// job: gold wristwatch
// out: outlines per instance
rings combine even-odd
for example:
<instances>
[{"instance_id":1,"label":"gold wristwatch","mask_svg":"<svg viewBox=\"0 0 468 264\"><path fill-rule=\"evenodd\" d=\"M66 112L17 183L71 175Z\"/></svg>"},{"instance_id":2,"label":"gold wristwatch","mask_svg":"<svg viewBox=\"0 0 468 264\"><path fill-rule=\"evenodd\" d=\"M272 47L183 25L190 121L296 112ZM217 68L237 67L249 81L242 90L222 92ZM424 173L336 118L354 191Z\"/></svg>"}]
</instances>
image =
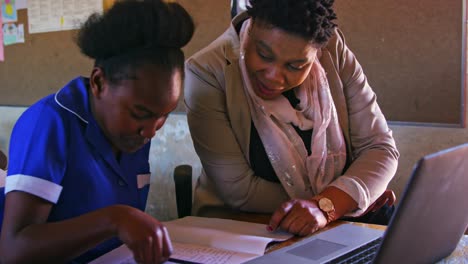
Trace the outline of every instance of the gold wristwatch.
<instances>
[{"instance_id":1,"label":"gold wristwatch","mask_svg":"<svg viewBox=\"0 0 468 264\"><path fill-rule=\"evenodd\" d=\"M313 200L317 202L318 207L324 214L327 220L327 223L329 223L334 220L335 214L335 208L333 203L329 198L322 196L318 195L318 196L313 197Z\"/></svg>"}]
</instances>

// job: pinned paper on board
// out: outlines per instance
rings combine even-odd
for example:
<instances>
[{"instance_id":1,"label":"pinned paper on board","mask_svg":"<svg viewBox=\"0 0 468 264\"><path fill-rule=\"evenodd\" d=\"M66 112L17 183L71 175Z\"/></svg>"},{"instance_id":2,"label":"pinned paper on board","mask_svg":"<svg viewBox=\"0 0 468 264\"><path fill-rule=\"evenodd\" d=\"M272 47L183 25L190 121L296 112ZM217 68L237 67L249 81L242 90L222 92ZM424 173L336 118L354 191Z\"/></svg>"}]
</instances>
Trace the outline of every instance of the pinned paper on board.
<instances>
[{"instance_id":1,"label":"pinned paper on board","mask_svg":"<svg viewBox=\"0 0 468 264\"><path fill-rule=\"evenodd\" d=\"M0 61L4 61L4 53L3 36L3 30L0 30ZM2 16L0 16L0 25L2 25ZM1 5L0 4L0 14L2 9Z\"/></svg>"},{"instance_id":2,"label":"pinned paper on board","mask_svg":"<svg viewBox=\"0 0 468 264\"><path fill-rule=\"evenodd\" d=\"M14 44L19 43L24 43L24 28L23 24L19 24L17 25L14 23L5 23L2 28L3 34L3 43L5 46Z\"/></svg>"},{"instance_id":3,"label":"pinned paper on board","mask_svg":"<svg viewBox=\"0 0 468 264\"><path fill-rule=\"evenodd\" d=\"M65 30L78 29L85 20L93 13L103 13L103 6L102 1L90 0L27 0L28 10L29 33L35 33L55 31Z\"/></svg>"},{"instance_id":4,"label":"pinned paper on board","mask_svg":"<svg viewBox=\"0 0 468 264\"><path fill-rule=\"evenodd\" d=\"M3 21L3 23L17 22L17 17L16 0L0 0L1 6L1 13Z\"/></svg>"}]
</instances>

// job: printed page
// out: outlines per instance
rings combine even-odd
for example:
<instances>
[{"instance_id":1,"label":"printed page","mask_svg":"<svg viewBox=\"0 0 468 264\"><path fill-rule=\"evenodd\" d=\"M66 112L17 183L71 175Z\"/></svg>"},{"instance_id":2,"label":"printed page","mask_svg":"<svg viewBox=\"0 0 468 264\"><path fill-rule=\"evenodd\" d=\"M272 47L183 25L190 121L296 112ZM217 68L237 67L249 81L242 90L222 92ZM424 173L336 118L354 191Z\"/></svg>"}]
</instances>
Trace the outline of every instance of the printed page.
<instances>
[{"instance_id":1,"label":"printed page","mask_svg":"<svg viewBox=\"0 0 468 264\"><path fill-rule=\"evenodd\" d=\"M164 222L165 225L171 224L171 225L175 224L183 226L192 227L196 227L207 228L215 230L219 230L228 231L233 233L270 238L274 241L283 241L288 239L293 236L289 233L283 232L267 232L265 224L261 224L227 219L213 218L190 216L170 221Z\"/></svg>"},{"instance_id":2,"label":"printed page","mask_svg":"<svg viewBox=\"0 0 468 264\"><path fill-rule=\"evenodd\" d=\"M246 253L260 256L264 254L267 244L273 241L283 241L293 236L285 232L267 232L266 225L226 219L197 217L193 216L189 216L164 223L168 230L173 242L190 244L194 244Z\"/></svg>"},{"instance_id":3,"label":"printed page","mask_svg":"<svg viewBox=\"0 0 468 264\"><path fill-rule=\"evenodd\" d=\"M164 223L168 230L173 245L174 251L171 257L176 264L178 259L198 263L223 264L231 264L242 263L256 257L264 255L267 244L273 241L283 241L289 239L292 235L285 232L267 232L266 225L246 222L223 219L188 216L183 218L170 221ZM129 249L124 245L108 253L92 262L92 264L134 264L135 262Z\"/></svg>"},{"instance_id":4,"label":"printed page","mask_svg":"<svg viewBox=\"0 0 468 264\"><path fill-rule=\"evenodd\" d=\"M194 227L178 225L165 224L167 228L172 241L173 242L188 244L194 244L207 247L211 247L245 253L252 254L259 256L264 254L267 244L271 242L271 238L256 236L245 235L213 229L198 227Z\"/></svg>"},{"instance_id":5,"label":"printed page","mask_svg":"<svg viewBox=\"0 0 468 264\"><path fill-rule=\"evenodd\" d=\"M29 33L37 33L53 31L75 29L79 28L84 21L93 13L103 13L103 5L102 1L90 0L28 0L27 4L28 6L28 13Z\"/></svg>"},{"instance_id":6,"label":"printed page","mask_svg":"<svg viewBox=\"0 0 468 264\"><path fill-rule=\"evenodd\" d=\"M90 264L138 264L134 259L131 252L126 245L123 245L118 248L98 258L91 262L88 263ZM179 261L174 262L170 260L165 262L165 264L176 264L181 262Z\"/></svg>"},{"instance_id":7,"label":"printed page","mask_svg":"<svg viewBox=\"0 0 468 264\"><path fill-rule=\"evenodd\" d=\"M174 251L171 257L176 263L178 259L197 263L216 264L236 264L245 262L254 258L258 257L258 255L239 252L197 245L191 244L173 243Z\"/></svg>"},{"instance_id":8,"label":"printed page","mask_svg":"<svg viewBox=\"0 0 468 264\"><path fill-rule=\"evenodd\" d=\"M199 263L208 264L237 264L242 263L257 257L256 255L241 253L232 251L187 244L179 243L173 243L173 247L174 251L169 261L165 262L165 264L176 263L187 263L187 262L195 264ZM137 264L133 257L131 252L126 245L123 245L118 248L99 258L89 263L90 264Z\"/></svg>"}]
</instances>

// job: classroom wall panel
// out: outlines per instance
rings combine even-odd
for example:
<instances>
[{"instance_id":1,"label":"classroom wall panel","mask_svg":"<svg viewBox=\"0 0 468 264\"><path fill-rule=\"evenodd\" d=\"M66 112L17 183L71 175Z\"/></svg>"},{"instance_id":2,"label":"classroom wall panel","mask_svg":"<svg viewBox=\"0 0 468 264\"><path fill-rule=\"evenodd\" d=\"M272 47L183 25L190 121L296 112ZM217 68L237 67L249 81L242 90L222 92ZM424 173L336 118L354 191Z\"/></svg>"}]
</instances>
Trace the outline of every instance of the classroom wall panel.
<instances>
[{"instance_id":1,"label":"classroom wall panel","mask_svg":"<svg viewBox=\"0 0 468 264\"><path fill-rule=\"evenodd\" d=\"M0 105L7 106L28 106L45 96L55 92L76 76L89 76L93 65L93 61L80 53L79 49L75 44L74 39L78 31L74 30L29 34L27 27L27 10L18 10L18 23L25 23L25 43L5 46L5 61L0 63ZM187 57L211 42L228 27L230 20L230 7L228 1L208 0L179 0L178 2L185 7L192 16L196 25L194 36L187 46L183 49ZM107 8L112 5L113 0L104 0L104 7ZM182 96L177 111L184 111Z\"/></svg>"},{"instance_id":2,"label":"classroom wall panel","mask_svg":"<svg viewBox=\"0 0 468 264\"><path fill-rule=\"evenodd\" d=\"M465 0L446 0L442 1L432 0L355 0L351 1L337 0L334 7L338 16L337 23L344 33L348 44L362 65L370 83L377 95L377 99L387 119L391 121L453 126L464 125L465 53L466 48L465 21Z\"/></svg>"},{"instance_id":3,"label":"classroom wall panel","mask_svg":"<svg viewBox=\"0 0 468 264\"><path fill-rule=\"evenodd\" d=\"M39 99L58 90L72 79L79 75L88 76L92 69L92 61L81 54L74 42L74 38L77 31L73 30L31 34L28 33L27 11L23 9L18 11L18 23L24 23L25 37L25 43L5 46L5 61L0 63L0 105L21 106L26 106L30 105Z\"/></svg>"},{"instance_id":4,"label":"classroom wall panel","mask_svg":"<svg viewBox=\"0 0 468 264\"><path fill-rule=\"evenodd\" d=\"M465 0L436 1L432 0L355 0L351 1L337 0L334 5L338 16L337 22L344 33L348 44L362 65L370 83L377 95L377 99L387 119L397 124L418 124L440 126L463 126L465 120L464 79L465 63ZM26 10L19 10L19 22L25 24L26 43L5 47L5 62L0 62L0 105L27 106L46 95L54 92L77 75L89 75L92 65L92 61L80 54L73 40L76 30L34 34L28 34ZM188 56L205 46L225 30L230 20L230 0L178 0L193 16L196 26L194 38L184 50ZM109 6L113 0L104 0L105 6ZM182 101L177 110L184 111Z\"/></svg>"}]
</instances>

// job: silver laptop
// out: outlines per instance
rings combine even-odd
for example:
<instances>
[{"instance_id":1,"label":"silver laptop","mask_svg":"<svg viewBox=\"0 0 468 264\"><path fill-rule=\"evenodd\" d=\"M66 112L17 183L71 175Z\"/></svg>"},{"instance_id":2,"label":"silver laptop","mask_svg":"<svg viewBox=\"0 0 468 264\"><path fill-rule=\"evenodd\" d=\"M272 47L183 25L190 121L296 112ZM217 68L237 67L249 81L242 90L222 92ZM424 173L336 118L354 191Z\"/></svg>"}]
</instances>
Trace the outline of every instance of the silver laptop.
<instances>
[{"instance_id":1,"label":"silver laptop","mask_svg":"<svg viewBox=\"0 0 468 264\"><path fill-rule=\"evenodd\" d=\"M464 144L425 156L416 164L400 201L386 231L382 231L351 224L344 224L319 233L292 245L247 262L253 264L295 263L299 264L304 263L312 264L319 263L433 263L449 255L455 249L465 230L468 225L468 206L466 205L468 189L468 144ZM345 260L349 258L356 258L353 260ZM365 250L370 248L375 250Z\"/></svg>"}]
</instances>

